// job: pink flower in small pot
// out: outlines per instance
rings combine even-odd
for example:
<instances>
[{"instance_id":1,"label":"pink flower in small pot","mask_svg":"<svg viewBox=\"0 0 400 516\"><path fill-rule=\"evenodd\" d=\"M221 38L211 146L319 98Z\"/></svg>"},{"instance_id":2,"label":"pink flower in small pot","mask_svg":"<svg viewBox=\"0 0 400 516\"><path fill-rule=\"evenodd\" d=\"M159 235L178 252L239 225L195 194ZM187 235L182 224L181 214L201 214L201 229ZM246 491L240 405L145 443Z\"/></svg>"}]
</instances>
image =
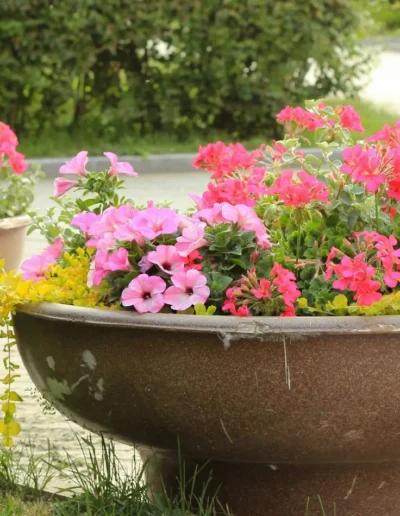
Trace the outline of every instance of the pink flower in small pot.
<instances>
[{"instance_id":1,"label":"pink flower in small pot","mask_svg":"<svg viewBox=\"0 0 400 516\"><path fill-rule=\"evenodd\" d=\"M128 287L123 290L121 300L123 306L134 306L137 312L142 313L157 313L161 310L165 303L163 294L166 288L166 284L164 280L157 276L150 276L146 274L141 274L135 278L129 283Z\"/></svg>"},{"instance_id":2,"label":"pink flower in small pot","mask_svg":"<svg viewBox=\"0 0 400 516\"><path fill-rule=\"evenodd\" d=\"M9 163L11 167L14 172L15 173L19 175L23 173L27 168L28 164L25 160L25 156L22 154L18 152L13 152L13 153L9 155Z\"/></svg>"},{"instance_id":3,"label":"pink flower in small pot","mask_svg":"<svg viewBox=\"0 0 400 516\"><path fill-rule=\"evenodd\" d=\"M59 172L62 174L73 174L82 176L86 176L86 170L85 168L88 161L88 151L80 151L75 157L68 161L60 168Z\"/></svg>"},{"instance_id":4,"label":"pink flower in small pot","mask_svg":"<svg viewBox=\"0 0 400 516\"><path fill-rule=\"evenodd\" d=\"M78 186L78 181L71 180L63 178L56 178L54 182L54 192L53 194L54 198L58 198L64 194L68 191L77 186Z\"/></svg>"},{"instance_id":5,"label":"pink flower in small pot","mask_svg":"<svg viewBox=\"0 0 400 516\"><path fill-rule=\"evenodd\" d=\"M171 275L180 272L184 271L184 258L179 255L177 250L175 246L169 245L160 245L156 247L155 251L151 251L147 256L147 260L152 264L156 265L164 272Z\"/></svg>"},{"instance_id":6,"label":"pink flower in small pot","mask_svg":"<svg viewBox=\"0 0 400 516\"><path fill-rule=\"evenodd\" d=\"M118 174L124 174L134 176L139 175L135 171L131 164L127 162L119 162L117 155L111 152L104 152L104 155L110 160L111 164L109 171L109 176L114 176Z\"/></svg>"},{"instance_id":7,"label":"pink flower in small pot","mask_svg":"<svg viewBox=\"0 0 400 516\"><path fill-rule=\"evenodd\" d=\"M199 303L203 305L210 295L210 288L206 285L207 279L205 275L194 269L190 269L186 271L174 274L171 279L173 285L166 290L164 298L165 302L170 305L172 309L181 311L185 310L191 306Z\"/></svg>"}]
</instances>

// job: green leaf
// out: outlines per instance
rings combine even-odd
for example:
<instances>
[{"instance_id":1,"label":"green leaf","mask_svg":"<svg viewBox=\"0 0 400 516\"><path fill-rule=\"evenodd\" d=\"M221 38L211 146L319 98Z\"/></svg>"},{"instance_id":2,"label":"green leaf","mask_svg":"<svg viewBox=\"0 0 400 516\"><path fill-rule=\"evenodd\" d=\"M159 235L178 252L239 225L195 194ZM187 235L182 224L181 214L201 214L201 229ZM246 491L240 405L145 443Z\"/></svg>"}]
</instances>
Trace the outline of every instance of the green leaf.
<instances>
[{"instance_id":1,"label":"green leaf","mask_svg":"<svg viewBox=\"0 0 400 516\"><path fill-rule=\"evenodd\" d=\"M352 205L353 203L353 201L349 193L346 191L342 189L339 194L339 198L344 204L348 205Z\"/></svg>"}]
</instances>

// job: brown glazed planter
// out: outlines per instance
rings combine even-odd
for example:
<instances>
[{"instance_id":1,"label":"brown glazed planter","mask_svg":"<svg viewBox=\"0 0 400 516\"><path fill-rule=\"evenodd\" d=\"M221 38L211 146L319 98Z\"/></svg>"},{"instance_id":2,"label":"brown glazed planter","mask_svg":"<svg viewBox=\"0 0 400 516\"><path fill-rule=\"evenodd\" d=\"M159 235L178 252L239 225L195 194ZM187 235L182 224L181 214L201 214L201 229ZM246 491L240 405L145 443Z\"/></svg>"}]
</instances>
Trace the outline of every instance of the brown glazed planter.
<instances>
[{"instance_id":1,"label":"brown glazed planter","mask_svg":"<svg viewBox=\"0 0 400 516\"><path fill-rule=\"evenodd\" d=\"M26 233L27 228L31 222L31 218L25 215L0 219L0 259L5 259L5 271L16 270L19 266L22 260Z\"/></svg>"},{"instance_id":2,"label":"brown glazed planter","mask_svg":"<svg viewBox=\"0 0 400 516\"><path fill-rule=\"evenodd\" d=\"M65 415L84 427L124 442L137 444L143 458L150 458L149 477L161 469L166 487L173 487L177 474L179 438L181 456L186 460L186 478L194 464L207 464L205 472L213 471L213 488L220 485L219 498L237 516L261 516L322 515L317 495L322 499L326 515L332 515L335 503L337 516L399 516L400 499L400 317L235 318L226 316L140 315L130 312L83 308L53 304L22 306L15 315L15 328L19 350L28 371L39 390Z\"/></svg>"}]
</instances>

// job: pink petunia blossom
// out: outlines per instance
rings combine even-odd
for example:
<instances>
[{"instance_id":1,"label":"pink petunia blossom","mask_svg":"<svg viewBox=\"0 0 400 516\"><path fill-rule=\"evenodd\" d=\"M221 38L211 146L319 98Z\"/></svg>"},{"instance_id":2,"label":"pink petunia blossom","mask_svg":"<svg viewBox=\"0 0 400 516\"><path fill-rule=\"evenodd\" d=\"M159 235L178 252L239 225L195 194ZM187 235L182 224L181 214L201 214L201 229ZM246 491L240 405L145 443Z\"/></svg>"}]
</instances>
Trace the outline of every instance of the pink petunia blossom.
<instances>
[{"instance_id":1,"label":"pink petunia blossom","mask_svg":"<svg viewBox=\"0 0 400 516\"><path fill-rule=\"evenodd\" d=\"M54 181L54 192L53 194L54 198L58 198L64 194L68 191L78 186L78 181L71 180L63 178L56 178Z\"/></svg>"},{"instance_id":2,"label":"pink petunia blossom","mask_svg":"<svg viewBox=\"0 0 400 516\"><path fill-rule=\"evenodd\" d=\"M138 175L131 164L127 162L119 162L117 155L111 152L104 152L104 155L110 160L111 164L109 171L109 175L112 176L119 174L124 174L132 176L136 176Z\"/></svg>"},{"instance_id":3,"label":"pink petunia blossom","mask_svg":"<svg viewBox=\"0 0 400 516\"><path fill-rule=\"evenodd\" d=\"M22 279L27 280L38 281L44 277L44 272L48 270L50 265L54 265L57 261L55 257L50 254L42 254L40 255L34 255L30 258L24 261L21 266L22 274Z\"/></svg>"},{"instance_id":4,"label":"pink petunia blossom","mask_svg":"<svg viewBox=\"0 0 400 516\"><path fill-rule=\"evenodd\" d=\"M193 268L184 272L180 272L172 276L171 279L173 285L166 290L164 297L165 303L169 304L173 310L177 310L180 311L185 310L191 306L199 303L204 304L210 295L210 289L206 284L208 279L201 273Z\"/></svg>"},{"instance_id":5,"label":"pink petunia blossom","mask_svg":"<svg viewBox=\"0 0 400 516\"><path fill-rule=\"evenodd\" d=\"M208 246L208 241L204 237L206 224L202 222L196 222L192 226L182 229L182 235L177 238L177 242L175 246L181 256L187 256L195 250L204 246Z\"/></svg>"},{"instance_id":6,"label":"pink petunia blossom","mask_svg":"<svg viewBox=\"0 0 400 516\"><path fill-rule=\"evenodd\" d=\"M172 275L184 271L184 259L179 255L176 247L172 245L158 245L155 250L150 252L147 256L147 260L152 264L156 265L165 273Z\"/></svg>"},{"instance_id":7,"label":"pink petunia blossom","mask_svg":"<svg viewBox=\"0 0 400 516\"><path fill-rule=\"evenodd\" d=\"M152 240L158 236L164 234L172 234L176 232L178 228L178 218L176 212L169 208L153 208L148 208L139 212L132 222L132 228L142 234L146 238Z\"/></svg>"},{"instance_id":8,"label":"pink petunia blossom","mask_svg":"<svg viewBox=\"0 0 400 516\"><path fill-rule=\"evenodd\" d=\"M103 280L107 275L108 273L104 268L109 256L107 249L98 249L91 263L90 268L87 279L87 283L88 287L98 286Z\"/></svg>"},{"instance_id":9,"label":"pink petunia blossom","mask_svg":"<svg viewBox=\"0 0 400 516\"><path fill-rule=\"evenodd\" d=\"M86 165L88 161L88 151L80 151L75 157L68 161L60 168L59 172L62 174L73 174L82 176L86 176Z\"/></svg>"},{"instance_id":10,"label":"pink petunia blossom","mask_svg":"<svg viewBox=\"0 0 400 516\"><path fill-rule=\"evenodd\" d=\"M44 277L44 273L48 270L50 266L56 264L57 260L62 256L63 250L63 243L61 239L57 239L54 243L49 246L39 255L34 255L30 258L24 261L21 266L22 274L22 278L25 280L37 281Z\"/></svg>"},{"instance_id":11,"label":"pink petunia blossom","mask_svg":"<svg viewBox=\"0 0 400 516\"><path fill-rule=\"evenodd\" d=\"M96 223L100 221L101 215L96 214L92 212L83 212L74 216L71 221L71 225L78 227L82 231L87 234L92 234L93 226Z\"/></svg>"},{"instance_id":12,"label":"pink petunia blossom","mask_svg":"<svg viewBox=\"0 0 400 516\"><path fill-rule=\"evenodd\" d=\"M61 238L57 238L51 245L46 248L44 252L49 255L54 257L57 260L62 256L64 248L64 246L63 242Z\"/></svg>"},{"instance_id":13,"label":"pink petunia blossom","mask_svg":"<svg viewBox=\"0 0 400 516\"><path fill-rule=\"evenodd\" d=\"M149 276L146 274L141 274L135 278L129 283L128 287L123 290L121 300L123 306L134 306L137 312L142 313L156 313L161 310L165 303L163 294L166 288L166 284L164 280L157 276Z\"/></svg>"},{"instance_id":14,"label":"pink petunia blossom","mask_svg":"<svg viewBox=\"0 0 400 516\"><path fill-rule=\"evenodd\" d=\"M124 248L120 248L111 254L104 265L104 269L108 271L130 271L132 267L131 266L128 258L129 256L128 250Z\"/></svg>"}]
</instances>

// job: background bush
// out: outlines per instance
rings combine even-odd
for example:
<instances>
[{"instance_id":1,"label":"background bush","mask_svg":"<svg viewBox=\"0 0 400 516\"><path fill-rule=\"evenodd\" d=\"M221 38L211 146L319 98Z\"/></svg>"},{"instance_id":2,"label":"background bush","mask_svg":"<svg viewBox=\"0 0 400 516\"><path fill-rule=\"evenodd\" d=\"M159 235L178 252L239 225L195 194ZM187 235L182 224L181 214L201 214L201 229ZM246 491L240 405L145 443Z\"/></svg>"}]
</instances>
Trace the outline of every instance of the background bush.
<instances>
[{"instance_id":1,"label":"background bush","mask_svg":"<svg viewBox=\"0 0 400 516\"><path fill-rule=\"evenodd\" d=\"M274 116L285 104L299 103L308 98L316 98L340 91L351 95L355 90L355 79L362 74L365 61L356 48L354 35L360 21L357 9L346 0L77 0L59 2L53 0L1 0L0 6L0 117L23 135L46 130L81 128L117 140L123 130L138 134L166 131L184 136L193 131L206 131L211 128L225 130L236 136L248 136L264 130L270 136L276 132ZM304 82L312 71L314 84Z\"/></svg>"}]
</instances>

